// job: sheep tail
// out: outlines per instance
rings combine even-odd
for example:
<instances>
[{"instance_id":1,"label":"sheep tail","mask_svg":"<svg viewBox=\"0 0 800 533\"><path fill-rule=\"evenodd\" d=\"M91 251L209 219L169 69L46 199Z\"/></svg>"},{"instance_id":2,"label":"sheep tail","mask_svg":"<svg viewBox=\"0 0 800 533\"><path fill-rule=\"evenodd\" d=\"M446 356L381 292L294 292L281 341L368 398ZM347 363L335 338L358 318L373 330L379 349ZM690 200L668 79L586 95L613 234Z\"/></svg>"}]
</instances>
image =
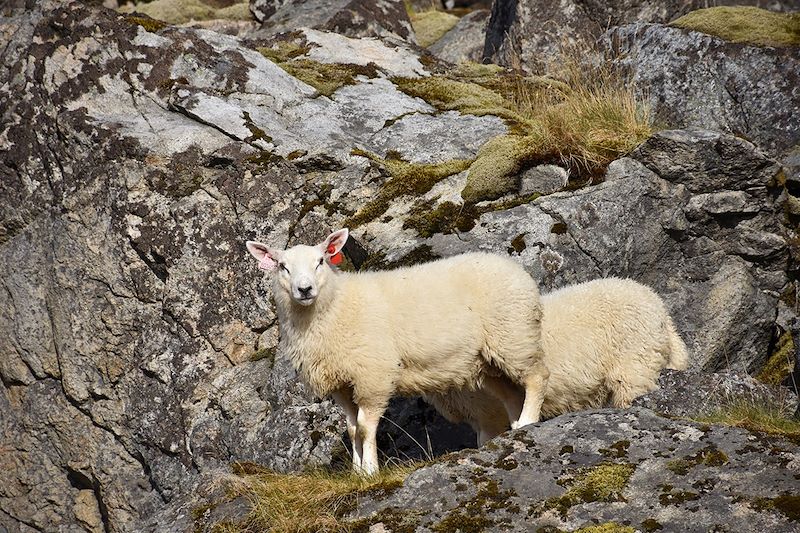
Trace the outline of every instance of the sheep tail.
<instances>
[{"instance_id":1,"label":"sheep tail","mask_svg":"<svg viewBox=\"0 0 800 533\"><path fill-rule=\"evenodd\" d=\"M686 369L688 365L688 352L685 344L679 334L671 317L667 317L665 326L669 350L669 359L667 365L668 369L682 370Z\"/></svg>"}]
</instances>

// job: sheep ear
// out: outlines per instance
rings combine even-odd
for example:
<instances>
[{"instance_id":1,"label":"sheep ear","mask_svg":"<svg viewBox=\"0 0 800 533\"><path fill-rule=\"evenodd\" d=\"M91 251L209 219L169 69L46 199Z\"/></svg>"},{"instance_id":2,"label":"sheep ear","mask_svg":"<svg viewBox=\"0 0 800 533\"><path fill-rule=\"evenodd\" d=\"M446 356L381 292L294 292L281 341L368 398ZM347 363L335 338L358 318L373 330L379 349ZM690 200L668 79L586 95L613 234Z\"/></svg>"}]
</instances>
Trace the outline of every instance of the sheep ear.
<instances>
[{"instance_id":1,"label":"sheep ear","mask_svg":"<svg viewBox=\"0 0 800 533\"><path fill-rule=\"evenodd\" d=\"M349 231L346 227L329 235L326 240L321 243L320 246L324 253L327 260L340 253L348 238Z\"/></svg>"},{"instance_id":2,"label":"sheep ear","mask_svg":"<svg viewBox=\"0 0 800 533\"><path fill-rule=\"evenodd\" d=\"M254 241L247 241L246 246L248 250L259 262L259 268L268 272L275 269L279 260L279 252L270 248L262 243Z\"/></svg>"}]
</instances>

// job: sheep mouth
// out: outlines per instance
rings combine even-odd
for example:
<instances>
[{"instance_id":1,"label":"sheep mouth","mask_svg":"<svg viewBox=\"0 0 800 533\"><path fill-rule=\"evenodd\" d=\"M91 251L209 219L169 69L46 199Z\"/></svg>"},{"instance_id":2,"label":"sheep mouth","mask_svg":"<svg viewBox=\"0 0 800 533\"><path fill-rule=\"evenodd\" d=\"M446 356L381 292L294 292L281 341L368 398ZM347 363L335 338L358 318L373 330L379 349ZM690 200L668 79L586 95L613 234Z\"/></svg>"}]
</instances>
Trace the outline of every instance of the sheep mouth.
<instances>
[{"instance_id":1,"label":"sheep mouth","mask_svg":"<svg viewBox=\"0 0 800 533\"><path fill-rule=\"evenodd\" d=\"M312 304L313 304L316 299L316 296L304 296L306 297L301 297L295 298L295 301L299 304L304 306L308 306Z\"/></svg>"}]
</instances>

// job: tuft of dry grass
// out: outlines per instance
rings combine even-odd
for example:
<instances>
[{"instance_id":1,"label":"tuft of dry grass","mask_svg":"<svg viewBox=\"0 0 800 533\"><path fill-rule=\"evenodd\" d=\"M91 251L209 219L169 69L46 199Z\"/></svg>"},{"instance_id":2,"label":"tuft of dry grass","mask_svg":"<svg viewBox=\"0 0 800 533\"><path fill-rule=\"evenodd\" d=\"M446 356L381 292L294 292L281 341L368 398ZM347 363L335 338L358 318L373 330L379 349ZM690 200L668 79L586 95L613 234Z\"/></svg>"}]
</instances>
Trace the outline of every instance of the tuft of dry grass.
<instances>
[{"instance_id":1,"label":"tuft of dry grass","mask_svg":"<svg viewBox=\"0 0 800 533\"><path fill-rule=\"evenodd\" d=\"M753 431L783 436L795 442L800 442L800 421L794 419L787 415L779 405L743 401L734 401L713 412L695 417L694 420L705 423L726 425L744 428Z\"/></svg>"},{"instance_id":2,"label":"tuft of dry grass","mask_svg":"<svg viewBox=\"0 0 800 533\"><path fill-rule=\"evenodd\" d=\"M125 13L136 12L145 14L153 18L173 24L180 24L195 21L218 19L241 20L253 20L252 15L249 10L248 2L239 2L225 8L216 8L197 0L155 0L150 2L140 1L134 4L127 4L120 7L119 11Z\"/></svg>"},{"instance_id":3,"label":"tuft of dry grass","mask_svg":"<svg viewBox=\"0 0 800 533\"><path fill-rule=\"evenodd\" d=\"M250 503L251 511L245 522L234 526L225 524L230 532L269 531L273 533L346 533L351 530L351 524L343 517L355 508L358 498L367 493L388 492L400 486L408 475L423 465L414 463L385 467L378 474L369 477L361 476L348 471L336 471L317 469L295 474L283 474L246 465L236 465L234 470L237 475L224 478L228 494L230 498L245 497Z\"/></svg>"},{"instance_id":4,"label":"tuft of dry grass","mask_svg":"<svg viewBox=\"0 0 800 533\"><path fill-rule=\"evenodd\" d=\"M441 110L452 110L475 115L494 115L503 118L510 128L510 134L490 140L483 146L469 172L467 184L462 194L464 201L474 203L498 198L514 189L516 185L515 175L524 168L540 163L554 163L563 165L585 182L600 178L610 162L628 153L652 133L650 111L625 78L606 66L585 63L576 52L566 52L559 64L559 70L548 76L528 76L516 71L505 71L495 66L463 64L445 75L414 79L402 78L393 80L403 92L422 99Z\"/></svg>"}]
</instances>

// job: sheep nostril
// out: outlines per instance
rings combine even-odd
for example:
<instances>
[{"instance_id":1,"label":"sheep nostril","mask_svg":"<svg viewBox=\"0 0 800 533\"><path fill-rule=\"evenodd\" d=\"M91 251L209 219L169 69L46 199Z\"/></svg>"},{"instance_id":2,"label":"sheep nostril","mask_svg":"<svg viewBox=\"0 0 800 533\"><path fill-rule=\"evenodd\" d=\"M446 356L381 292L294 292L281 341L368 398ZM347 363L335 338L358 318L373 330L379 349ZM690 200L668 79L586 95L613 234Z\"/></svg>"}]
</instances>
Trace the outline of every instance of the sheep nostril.
<instances>
[{"instance_id":1,"label":"sheep nostril","mask_svg":"<svg viewBox=\"0 0 800 533\"><path fill-rule=\"evenodd\" d=\"M302 296L306 297L309 296L310 292L311 292L312 288L311 286L307 287L298 287L298 289Z\"/></svg>"}]
</instances>

